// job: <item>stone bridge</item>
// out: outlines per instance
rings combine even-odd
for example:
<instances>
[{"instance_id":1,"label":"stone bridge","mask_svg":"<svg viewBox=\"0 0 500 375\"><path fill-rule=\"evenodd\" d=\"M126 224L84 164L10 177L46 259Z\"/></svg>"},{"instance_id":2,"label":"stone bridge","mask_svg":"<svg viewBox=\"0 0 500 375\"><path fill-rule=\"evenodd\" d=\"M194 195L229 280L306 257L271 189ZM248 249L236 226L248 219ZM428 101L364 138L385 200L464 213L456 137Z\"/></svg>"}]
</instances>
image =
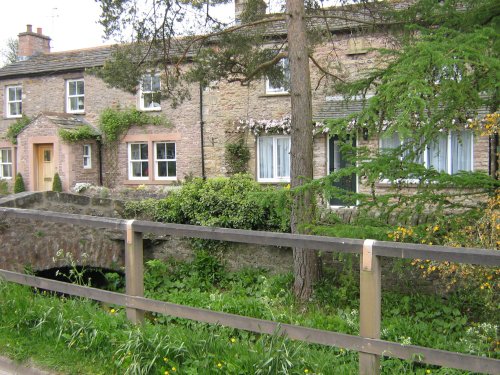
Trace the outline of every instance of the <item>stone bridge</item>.
<instances>
[{"instance_id":1,"label":"stone bridge","mask_svg":"<svg viewBox=\"0 0 500 375\"><path fill-rule=\"evenodd\" d=\"M0 269L22 272L27 266L34 271L49 269L68 265L66 260L54 260L59 250L72 255L78 265L85 265L117 270L124 265L124 234L118 231L101 230L67 224L59 224L42 221L35 221L20 219L6 219L0 217ZM23 208L98 216L114 217L120 218L123 208L123 203L119 201L64 193L48 192L26 192L8 196L0 200L0 206L7 207Z\"/></svg>"}]
</instances>

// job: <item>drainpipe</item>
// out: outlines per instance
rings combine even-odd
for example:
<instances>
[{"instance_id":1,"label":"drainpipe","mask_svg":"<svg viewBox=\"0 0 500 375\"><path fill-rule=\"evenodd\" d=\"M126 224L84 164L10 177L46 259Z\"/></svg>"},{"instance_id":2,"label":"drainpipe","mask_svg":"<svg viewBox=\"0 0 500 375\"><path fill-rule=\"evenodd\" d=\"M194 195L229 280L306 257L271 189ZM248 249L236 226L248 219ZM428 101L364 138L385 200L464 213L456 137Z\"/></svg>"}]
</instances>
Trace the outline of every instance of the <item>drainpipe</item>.
<instances>
[{"instance_id":1,"label":"drainpipe","mask_svg":"<svg viewBox=\"0 0 500 375\"><path fill-rule=\"evenodd\" d=\"M98 138L96 141L98 149L98 153L99 169L99 186L103 186L103 172L102 165L103 167L102 158L102 143L100 139Z\"/></svg>"},{"instance_id":2,"label":"drainpipe","mask_svg":"<svg viewBox=\"0 0 500 375\"><path fill-rule=\"evenodd\" d=\"M200 82L199 89L199 97L200 125L201 147L201 157L202 177L204 181L206 179L205 168L204 146L204 127L203 106L203 86Z\"/></svg>"}]
</instances>

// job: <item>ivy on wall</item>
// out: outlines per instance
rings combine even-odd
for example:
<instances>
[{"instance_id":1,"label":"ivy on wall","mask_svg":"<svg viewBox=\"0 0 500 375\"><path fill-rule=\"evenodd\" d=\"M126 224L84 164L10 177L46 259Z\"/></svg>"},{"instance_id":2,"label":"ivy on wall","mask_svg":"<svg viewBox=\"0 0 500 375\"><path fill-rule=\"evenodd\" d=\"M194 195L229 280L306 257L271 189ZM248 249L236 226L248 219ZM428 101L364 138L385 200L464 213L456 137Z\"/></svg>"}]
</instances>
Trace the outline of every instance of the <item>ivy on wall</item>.
<instances>
[{"instance_id":1,"label":"ivy on wall","mask_svg":"<svg viewBox=\"0 0 500 375\"><path fill-rule=\"evenodd\" d=\"M7 131L6 136L7 140L9 141L13 144L17 144L17 137L22 131L31 121L32 119L24 114L23 114L21 118L17 119L15 122L10 125Z\"/></svg>"},{"instance_id":2,"label":"ivy on wall","mask_svg":"<svg viewBox=\"0 0 500 375\"><path fill-rule=\"evenodd\" d=\"M68 143L73 143L85 140L99 139L100 135L97 132L92 126L88 125L84 125L74 129L60 129L58 133L60 138L64 141Z\"/></svg>"},{"instance_id":3,"label":"ivy on wall","mask_svg":"<svg viewBox=\"0 0 500 375\"><path fill-rule=\"evenodd\" d=\"M160 126L170 126L170 122L163 116L152 115L133 109L120 110L108 108L101 113L99 121L99 127L102 134L103 140L106 143L116 142L130 127L135 126L153 125Z\"/></svg>"}]
</instances>

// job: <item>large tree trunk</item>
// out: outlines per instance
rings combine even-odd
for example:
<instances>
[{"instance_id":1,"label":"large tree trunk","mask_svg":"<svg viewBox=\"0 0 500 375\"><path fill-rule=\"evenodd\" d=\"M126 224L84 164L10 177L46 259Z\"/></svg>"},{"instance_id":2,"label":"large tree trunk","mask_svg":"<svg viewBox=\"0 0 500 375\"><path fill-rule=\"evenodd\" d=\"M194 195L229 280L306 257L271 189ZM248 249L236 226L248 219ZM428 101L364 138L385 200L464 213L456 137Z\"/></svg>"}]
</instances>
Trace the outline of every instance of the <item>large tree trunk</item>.
<instances>
[{"instance_id":1,"label":"large tree trunk","mask_svg":"<svg viewBox=\"0 0 500 375\"><path fill-rule=\"evenodd\" d=\"M313 178L313 148L311 88L308 55L308 46L306 34L305 13L303 0L287 0L286 4L288 32L288 50L290 66L291 88L291 188L297 187ZM316 251L294 248L294 292L297 298L305 301L311 297L313 284L318 280L320 273L320 268ZM303 232L302 224L311 223L314 216L315 206L314 197L311 191L294 193L291 225L292 233L298 233Z\"/></svg>"}]
</instances>

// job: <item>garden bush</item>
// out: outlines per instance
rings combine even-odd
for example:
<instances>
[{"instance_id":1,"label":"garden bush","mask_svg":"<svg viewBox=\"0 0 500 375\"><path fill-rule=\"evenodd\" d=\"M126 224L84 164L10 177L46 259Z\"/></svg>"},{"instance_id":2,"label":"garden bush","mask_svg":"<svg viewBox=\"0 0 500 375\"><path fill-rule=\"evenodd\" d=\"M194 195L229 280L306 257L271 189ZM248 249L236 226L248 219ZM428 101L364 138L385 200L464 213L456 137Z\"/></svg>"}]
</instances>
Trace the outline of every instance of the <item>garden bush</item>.
<instances>
[{"instance_id":1,"label":"garden bush","mask_svg":"<svg viewBox=\"0 0 500 375\"><path fill-rule=\"evenodd\" d=\"M232 228L288 232L290 227L290 199L288 190L274 187L262 187L249 175L238 174L230 178L215 178L206 180L196 178L184 184L181 190L170 193L166 198L158 200L153 199L126 203L126 216L143 216L156 221L186 224Z\"/></svg>"},{"instance_id":2,"label":"garden bush","mask_svg":"<svg viewBox=\"0 0 500 375\"><path fill-rule=\"evenodd\" d=\"M14 193L20 193L25 191L25 187L23 178L21 174L19 173L18 172L15 179L14 188Z\"/></svg>"},{"instance_id":3,"label":"garden bush","mask_svg":"<svg viewBox=\"0 0 500 375\"><path fill-rule=\"evenodd\" d=\"M58 173L55 173L53 180L52 189L52 191L57 192L62 192L62 182L60 177Z\"/></svg>"}]
</instances>

